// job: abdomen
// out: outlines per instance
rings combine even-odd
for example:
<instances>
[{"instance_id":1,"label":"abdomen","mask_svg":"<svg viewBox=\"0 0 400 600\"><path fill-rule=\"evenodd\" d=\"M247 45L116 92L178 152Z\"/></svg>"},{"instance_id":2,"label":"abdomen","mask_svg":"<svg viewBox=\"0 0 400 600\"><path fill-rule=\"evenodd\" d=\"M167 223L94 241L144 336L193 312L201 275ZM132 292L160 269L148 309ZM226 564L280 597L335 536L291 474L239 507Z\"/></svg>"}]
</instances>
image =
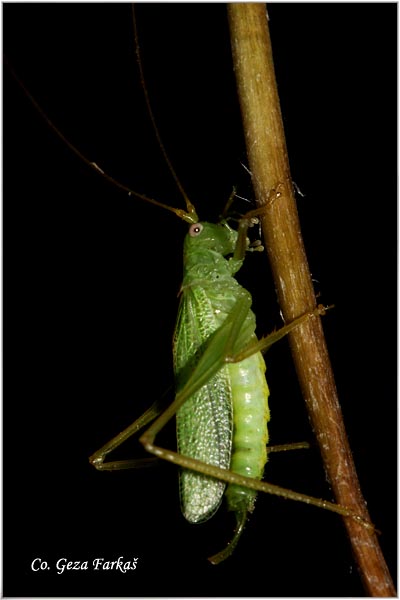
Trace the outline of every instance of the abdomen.
<instances>
[{"instance_id":1,"label":"abdomen","mask_svg":"<svg viewBox=\"0 0 400 600\"><path fill-rule=\"evenodd\" d=\"M257 353L237 364L230 364L228 368L230 377L232 393L234 426L233 431L233 441L231 465L231 470L236 473L261 480L267 459L267 453L268 433L267 424L270 418L268 403L269 391L265 376L265 363L261 353ZM229 510L238 511L249 511L253 510L256 492L234 485L229 485L226 492Z\"/></svg>"}]
</instances>

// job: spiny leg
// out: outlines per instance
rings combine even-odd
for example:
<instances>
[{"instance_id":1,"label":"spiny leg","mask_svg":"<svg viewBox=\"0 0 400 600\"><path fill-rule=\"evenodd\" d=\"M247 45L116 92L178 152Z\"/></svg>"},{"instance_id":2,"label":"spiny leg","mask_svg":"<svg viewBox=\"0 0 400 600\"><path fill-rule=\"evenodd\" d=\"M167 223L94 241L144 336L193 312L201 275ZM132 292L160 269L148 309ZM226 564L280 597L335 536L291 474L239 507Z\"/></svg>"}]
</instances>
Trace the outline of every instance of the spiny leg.
<instances>
[{"instance_id":1,"label":"spiny leg","mask_svg":"<svg viewBox=\"0 0 400 600\"><path fill-rule=\"evenodd\" d=\"M229 484L233 484L248 488L257 491L279 496L288 499L301 502L331 511L344 516L351 517L358 521L362 525L375 530L373 524L366 520L349 508L326 500L320 499L266 482L240 475L224 469L208 464L202 462L156 446L148 441L147 432L141 438L141 440L147 450L160 458L166 460L183 468L190 469L207 476L215 478L224 481Z\"/></svg>"}]
</instances>

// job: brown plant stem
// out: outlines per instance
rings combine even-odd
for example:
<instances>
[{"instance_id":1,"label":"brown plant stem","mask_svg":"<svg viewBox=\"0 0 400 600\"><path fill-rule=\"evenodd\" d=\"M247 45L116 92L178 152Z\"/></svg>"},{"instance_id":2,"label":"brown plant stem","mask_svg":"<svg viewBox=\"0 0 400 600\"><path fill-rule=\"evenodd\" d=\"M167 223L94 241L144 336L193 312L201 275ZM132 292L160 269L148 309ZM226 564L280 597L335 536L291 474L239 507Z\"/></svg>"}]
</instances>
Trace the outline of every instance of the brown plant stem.
<instances>
[{"instance_id":1,"label":"brown plant stem","mask_svg":"<svg viewBox=\"0 0 400 600\"><path fill-rule=\"evenodd\" d=\"M316 300L301 234L291 178L275 76L265 4L238 3L228 5L232 51L249 161L257 203L261 207L269 201L271 189L278 189L281 193L276 199L269 202L262 222L265 241L283 315L287 322L316 307ZM346 433L320 319L312 319L288 335L299 380L314 432L318 441L326 472L338 503L349 507L365 519L370 520L360 488ZM351 518L345 516L344 520L366 592L372 596L396 596L395 590L375 533Z\"/></svg>"}]
</instances>

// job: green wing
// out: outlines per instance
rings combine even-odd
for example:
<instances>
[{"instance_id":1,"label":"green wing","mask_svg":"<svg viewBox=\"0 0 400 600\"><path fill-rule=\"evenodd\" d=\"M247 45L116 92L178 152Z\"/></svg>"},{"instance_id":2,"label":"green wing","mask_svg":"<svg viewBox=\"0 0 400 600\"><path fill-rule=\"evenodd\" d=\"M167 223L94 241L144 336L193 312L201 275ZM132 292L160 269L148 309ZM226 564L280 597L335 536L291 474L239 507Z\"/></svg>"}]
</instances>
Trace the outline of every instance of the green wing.
<instances>
[{"instance_id":1,"label":"green wing","mask_svg":"<svg viewBox=\"0 0 400 600\"><path fill-rule=\"evenodd\" d=\"M232 407L231 390L228 370L225 366L182 406L177 414L177 435L178 451L182 454L219 467L229 469L230 465L232 444ZM202 286L187 287L183 292L179 309L174 339L174 366L178 391L190 377L208 338L219 326L209 298ZM225 483L184 469L180 474L180 489L182 512L187 520L194 523L204 521L211 517L219 507L225 488Z\"/></svg>"}]
</instances>

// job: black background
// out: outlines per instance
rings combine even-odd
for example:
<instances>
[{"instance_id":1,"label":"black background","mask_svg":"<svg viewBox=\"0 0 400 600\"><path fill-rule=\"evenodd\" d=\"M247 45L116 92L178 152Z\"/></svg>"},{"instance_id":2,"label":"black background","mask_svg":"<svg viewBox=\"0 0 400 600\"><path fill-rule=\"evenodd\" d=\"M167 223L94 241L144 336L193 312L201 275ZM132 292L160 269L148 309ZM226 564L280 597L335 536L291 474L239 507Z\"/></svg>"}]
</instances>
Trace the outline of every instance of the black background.
<instances>
[{"instance_id":1,"label":"black background","mask_svg":"<svg viewBox=\"0 0 400 600\"><path fill-rule=\"evenodd\" d=\"M216 568L205 560L228 540L234 524L222 508L214 519L199 527L186 524L180 514L176 468L166 464L150 470L101 474L88 465L88 456L141 413L172 384L171 343L181 272L181 246L186 227L173 216L119 192L80 162L49 129L5 69L4 78L4 592L5 596L238 596L354 596L364 594L344 529L338 516L277 498L261 496L233 558ZM337 307L323 320L348 432L365 497L393 575L396 564L396 4L270 4L269 13L274 56L293 178L306 197L299 197L299 210L310 264L321 301ZM3 4L4 49L13 67L59 129L91 160L130 187L174 206L183 206L156 144L145 107L135 61L130 4ZM253 197L248 176L240 164L246 159L233 73L224 4L139 5L137 15L147 85L167 151L202 219L216 217L235 184L241 196ZM313 439L285 340L266 355L271 393L271 444ZM266 479L315 496L332 498L316 449L270 458ZM251 290L261 335L281 323L272 281L257 282L260 268L265 270L266 256L250 256L240 278ZM55 572L57 558L85 561L100 557L112 560L140 558L135 572ZM33 573L29 565L36 556L48 561L52 570ZM135 440L119 452L124 457L142 454ZM170 448L174 444L173 424L159 439Z\"/></svg>"}]
</instances>

